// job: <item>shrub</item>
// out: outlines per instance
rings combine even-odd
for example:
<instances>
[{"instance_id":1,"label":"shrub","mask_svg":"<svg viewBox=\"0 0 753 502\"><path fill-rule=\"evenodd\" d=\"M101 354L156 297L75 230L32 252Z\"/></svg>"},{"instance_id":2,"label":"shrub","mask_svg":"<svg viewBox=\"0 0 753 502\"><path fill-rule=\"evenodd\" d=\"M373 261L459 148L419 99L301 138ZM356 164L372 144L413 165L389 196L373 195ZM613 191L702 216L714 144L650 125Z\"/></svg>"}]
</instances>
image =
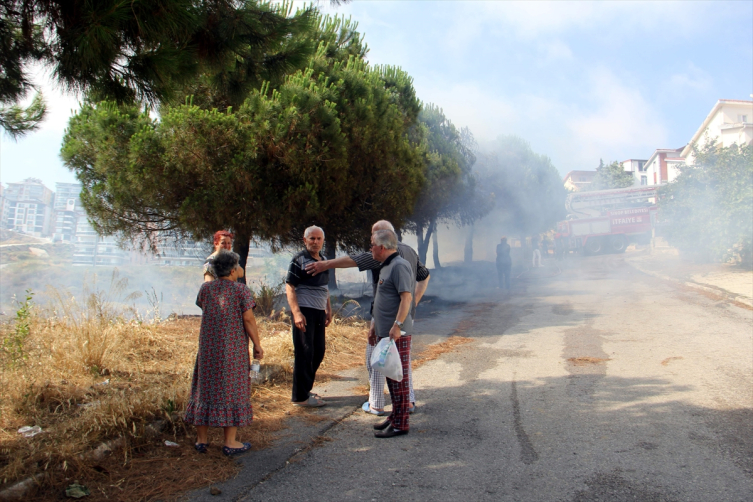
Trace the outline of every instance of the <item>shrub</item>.
<instances>
[{"instance_id":1,"label":"shrub","mask_svg":"<svg viewBox=\"0 0 753 502\"><path fill-rule=\"evenodd\" d=\"M265 278L260 280L258 289L250 288L253 294L257 305L256 312L263 316L270 316L273 312L276 297L282 294L285 287L285 283L283 279L278 284L273 285L266 282L266 275Z\"/></svg>"},{"instance_id":2,"label":"shrub","mask_svg":"<svg viewBox=\"0 0 753 502\"><path fill-rule=\"evenodd\" d=\"M17 302L18 308L13 329L2 340L2 349L7 361L8 366L15 367L23 363L27 357L24 347L25 342L30 333L30 325L33 305L32 300L34 294L30 289L26 289L26 297L24 302Z\"/></svg>"},{"instance_id":3,"label":"shrub","mask_svg":"<svg viewBox=\"0 0 753 502\"><path fill-rule=\"evenodd\" d=\"M659 201L660 217L664 224L663 230L669 243L698 260L727 261L750 263L753 228L753 151L752 145L723 147L711 142L701 149L694 148L695 163L680 167L680 174L675 181L663 187Z\"/></svg>"}]
</instances>

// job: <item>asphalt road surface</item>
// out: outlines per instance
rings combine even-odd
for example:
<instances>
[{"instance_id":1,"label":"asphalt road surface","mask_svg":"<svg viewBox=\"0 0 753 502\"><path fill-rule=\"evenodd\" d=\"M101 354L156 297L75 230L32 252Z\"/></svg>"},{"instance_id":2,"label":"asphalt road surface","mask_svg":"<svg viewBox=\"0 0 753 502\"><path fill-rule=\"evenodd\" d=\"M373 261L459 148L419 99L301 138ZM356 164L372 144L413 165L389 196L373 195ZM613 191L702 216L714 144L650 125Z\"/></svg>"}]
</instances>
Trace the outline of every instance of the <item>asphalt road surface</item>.
<instances>
[{"instance_id":1,"label":"asphalt road surface","mask_svg":"<svg viewBox=\"0 0 753 502\"><path fill-rule=\"evenodd\" d=\"M419 409L410 419L410 435L389 439L375 439L371 426L381 420L357 411L362 398L344 399L348 412L313 444L232 498L250 501L430 500L435 501L499 500L524 501L753 501L753 312L642 274L626 264L623 256L603 256L570 261L560 268L550 261L543 268L528 271L515 281L510 295L482 284L465 304L433 310L424 304L415 343L426 345L452 334L472 337L474 341L415 370L414 379Z\"/></svg>"}]
</instances>

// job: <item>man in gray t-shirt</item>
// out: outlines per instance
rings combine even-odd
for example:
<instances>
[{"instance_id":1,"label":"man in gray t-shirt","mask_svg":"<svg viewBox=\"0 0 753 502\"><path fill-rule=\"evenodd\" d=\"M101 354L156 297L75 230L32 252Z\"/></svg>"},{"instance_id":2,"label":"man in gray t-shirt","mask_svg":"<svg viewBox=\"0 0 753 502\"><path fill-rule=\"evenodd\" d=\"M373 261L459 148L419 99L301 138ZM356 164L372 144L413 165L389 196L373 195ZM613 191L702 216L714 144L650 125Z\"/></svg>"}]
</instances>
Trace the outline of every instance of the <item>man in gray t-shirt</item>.
<instances>
[{"instance_id":1,"label":"man in gray t-shirt","mask_svg":"<svg viewBox=\"0 0 753 502\"><path fill-rule=\"evenodd\" d=\"M415 281L409 262L394 252L385 261L379 273L379 280L377 284L373 307L373 316L375 323L375 335L379 340L390 336L390 332L395 324L396 318L401 302L402 293L411 293L411 308ZM410 310L402 324L402 332L412 333L413 322Z\"/></svg>"},{"instance_id":2,"label":"man in gray t-shirt","mask_svg":"<svg viewBox=\"0 0 753 502\"><path fill-rule=\"evenodd\" d=\"M371 249L374 259L383 264L380 274L373 306L373 318L375 322L375 332L373 336L382 339L389 337L395 344L401 360L403 377L400 382L386 378L392 403L392 411L386 421L373 427L378 431L374 435L379 438L388 438L406 434L409 430L409 409L410 405L408 375L410 356L412 321L410 313L413 302L413 294L415 286L415 278L410 264L397 253L397 236L390 230L377 230L372 234Z\"/></svg>"},{"instance_id":3,"label":"man in gray t-shirt","mask_svg":"<svg viewBox=\"0 0 753 502\"><path fill-rule=\"evenodd\" d=\"M370 252L348 255L330 260L320 261L313 261L306 264L306 271L315 276L330 269L341 268L358 267L359 271L371 270L373 279L373 292L375 296L383 264L375 260ZM376 337L373 333L366 345L366 364L369 374L369 400L364 403L362 408L365 412L380 416L385 415L384 406L384 377L369 364L376 341ZM399 241L397 247L397 253L409 262L416 282L411 313L411 318L415 321L415 310L427 288L430 277L429 270L421 263L417 254L411 247ZM380 220L372 225L372 233L378 230L395 230L390 221ZM412 381L411 366L409 365L408 377L410 389L411 413L415 410L416 402ZM370 332L374 333L374 320L372 316Z\"/></svg>"}]
</instances>

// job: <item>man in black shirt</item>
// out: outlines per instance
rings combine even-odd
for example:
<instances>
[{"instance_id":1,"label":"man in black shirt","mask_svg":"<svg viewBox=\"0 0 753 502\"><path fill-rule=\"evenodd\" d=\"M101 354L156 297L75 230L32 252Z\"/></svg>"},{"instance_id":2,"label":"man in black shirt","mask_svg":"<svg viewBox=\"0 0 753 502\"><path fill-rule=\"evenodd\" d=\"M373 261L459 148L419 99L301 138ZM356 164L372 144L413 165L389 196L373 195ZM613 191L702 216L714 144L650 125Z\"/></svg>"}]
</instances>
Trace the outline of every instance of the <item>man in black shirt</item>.
<instances>
[{"instance_id":1,"label":"man in black shirt","mask_svg":"<svg viewBox=\"0 0 753 502\"><path fill-rule=\"evenodd\" d=\"M324 242L324 233L321 228L313 226L306 229L304 235L304 242L306 249L295 255L291 261L286 279L286 294L294 321L292 329L295 359L293 375L292 402L300 406L320 407L326 404L320 397L312 393L316 372L322 361L325 353L325 328L331 323L332 315L328 288L329 272L313 276L305 272L305 265L324 260L320 253Z\"/></svg>"}]
</instances>

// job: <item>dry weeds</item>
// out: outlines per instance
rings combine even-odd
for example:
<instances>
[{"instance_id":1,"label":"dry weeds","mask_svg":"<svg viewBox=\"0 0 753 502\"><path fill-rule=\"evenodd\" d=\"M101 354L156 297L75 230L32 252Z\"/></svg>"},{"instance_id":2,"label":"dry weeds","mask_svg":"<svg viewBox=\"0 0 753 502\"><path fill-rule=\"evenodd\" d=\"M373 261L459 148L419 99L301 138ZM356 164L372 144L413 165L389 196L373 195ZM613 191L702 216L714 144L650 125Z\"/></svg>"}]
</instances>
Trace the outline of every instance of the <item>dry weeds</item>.
<instances>
[{"instance_id":1,"label":"dry weeds","mask_svg":"<svg viewBox=\"0 0 753 502\"><path fill-rule=\"evenodd\" d=\"M211 453L199 456L193 449L195 431L179 418L187 403L198 341L200 318L155 322L127 316L127 312L111 303L108 296L100 292L87 295L84 303L61 298L56 311L35 311L30 320L30 333L22 344L26 359L13 368L6 359L0 362L0 490L37 473L44 475L34 497L40 500L62 499L65 486L76 480L90 488L92 494L86 500L170 500L182 492L223 480L237 473L236 463L220 455L221 430L210 431ZM255 450L269 446L275 432L284 427L284 415L303 413L290 404L291 367L293 356L289 319L278 314L274 319L259 319L260 336L265 350L263 365L265 381L252 388L255 421L239 431L239 439L253 442ZM328 328L327 353L320 372L322 381L330 374L362 364L365 323L356 319L338 319ZM96 460L90 454L98 445L122 437L125 445ZM168 423L161 435L148 437L147 426L160 418ZM44 432L27 439L16 430L26 426L40 426ZM3 340L13 333L13 324L0 325ZM176 442L179 447L165 447L164 440Z\"/></svg>"},{"instance_id":2,"label":"dry weeds","mask_svg":"<svg viewBox=\"0 0 753 502\"><path fill-rule=\"evenodd\" d=\"M437 359L443 354L450 352L460 345L461 345L474 341L470 338L461 336L451 336L442 342L430 345L413 359L412 366L414 370L427 362Z\"/></svg>"}]
</instances>

